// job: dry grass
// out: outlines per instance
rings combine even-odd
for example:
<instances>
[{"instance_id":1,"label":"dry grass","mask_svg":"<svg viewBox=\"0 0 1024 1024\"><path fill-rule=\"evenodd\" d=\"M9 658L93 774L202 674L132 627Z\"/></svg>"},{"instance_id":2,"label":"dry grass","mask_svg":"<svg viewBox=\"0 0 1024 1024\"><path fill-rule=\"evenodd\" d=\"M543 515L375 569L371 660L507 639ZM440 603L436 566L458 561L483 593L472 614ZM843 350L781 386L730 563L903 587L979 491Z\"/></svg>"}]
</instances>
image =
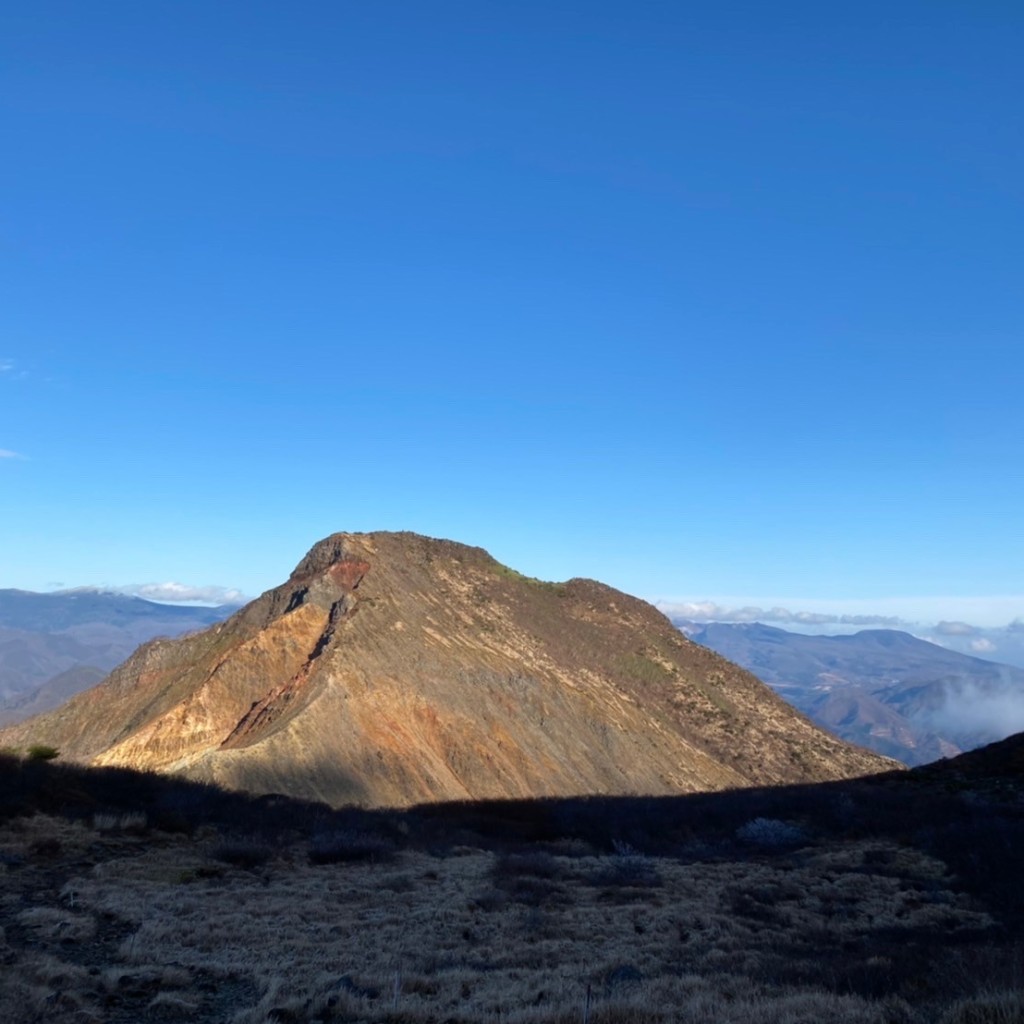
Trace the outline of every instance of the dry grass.
<instances>
[{"instance_id":1,"label":"dry grass","mask_svg":"<svg viewBox=\"0 0 1024 1024\"><path fill-rule=\"evenodd\" d=\"M961 946L983 948L993 921L958 891L941 862L885 840L848 842L729 862L689 863L634 854L564 856L548 852L508 855L468 847L442 857L406 849L391 863L310 864L309 842L296 836L267 847L267 857L249 868L218 859L225 838L209 828L190 838L161 835L137 837L38 816L1 826L0 851L26 858L23 866L7 867L0 907L0 999L10 1024L161 1019L253 1024L277 1022L499 1022L509 1024L635 1024L725 1020L738 1024L926 1024L1008 1024L1021 1021L1019 996L1006 992L943 990Z\"/></svg>"},{"instance_id":2,"label":"dry grass","mask_svg":"<svg viewBox=\"0 0 1024 1024\"><path fill-rule=\"evenodd\" d=\"M986 992L971 998L957 1001L941 1018L940 1024L1022 1024L1024 1020L1024 994L1019 990L1008 991Z\"/></svg>"}]
</instances>

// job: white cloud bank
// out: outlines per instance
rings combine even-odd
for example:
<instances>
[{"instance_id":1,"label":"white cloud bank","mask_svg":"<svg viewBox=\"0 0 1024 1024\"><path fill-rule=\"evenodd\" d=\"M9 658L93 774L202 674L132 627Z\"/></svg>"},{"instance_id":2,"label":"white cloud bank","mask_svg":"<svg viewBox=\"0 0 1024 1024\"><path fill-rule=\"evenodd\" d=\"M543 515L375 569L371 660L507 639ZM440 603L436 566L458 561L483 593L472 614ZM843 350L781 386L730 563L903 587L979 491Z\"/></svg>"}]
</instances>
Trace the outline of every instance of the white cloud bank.
<instances>
[{"instance_id":1,"label":"white cloud bank","mask_svg":"<svg viewBox=\"0 0 1024 1024\"><path fill-rule=\"evenodd\" d=\"M1011 685L1004 685L1002 689L994 691L974 685L961 685L947 691L943 705L940 709L922 718L938 731L954 732L959 735L977 734L981 742L991 742L1024 730L1024 696Z\"/></svg>"},{"instance_id":2,"label":"white cloud bank","mask_svg":"<svg viewBox=\"0 0 1024 1024\"><path fill-rule=\"evenodd\" d=\"M840 625L845 626L899 628L911 624L896 616L869 614L855 614L793 610L778 606L765 608L758 605L730 606L711 601L690 602L656 601L656 606L672 619L686 619L698 622L779 623L808 626Z\"/></svg>"},{"instance_id":3,"label":"white cloud bank","mask_svg":"<svg viewBox=\"0 0 1024 1024\"><path fill-rule=\"evenodd\" d=\"M697 621L758 621L803 625L810 628L828 625L899 628L918 628L925 624L936 634L951 637L977 635L983 630L997 628L1024 633L1024 594L1008 595L953 597L898 597L843 599L815 599L719 596L695 601L687 598L665 598L652 602L670 617L691 618Z\"/></svg>"},{"instance_id":4,"label":"white cloud bank","mask_svg":"<svg viewBox=\"0 0 1024 1024\"><path fill-rule=\"evenodd\" d=\"M212 585L192 586L176 582L132 584L111 588L117 592L160 603L207 605L242 604L249 599L238 589Z\"/></svg>"}]
</instances>

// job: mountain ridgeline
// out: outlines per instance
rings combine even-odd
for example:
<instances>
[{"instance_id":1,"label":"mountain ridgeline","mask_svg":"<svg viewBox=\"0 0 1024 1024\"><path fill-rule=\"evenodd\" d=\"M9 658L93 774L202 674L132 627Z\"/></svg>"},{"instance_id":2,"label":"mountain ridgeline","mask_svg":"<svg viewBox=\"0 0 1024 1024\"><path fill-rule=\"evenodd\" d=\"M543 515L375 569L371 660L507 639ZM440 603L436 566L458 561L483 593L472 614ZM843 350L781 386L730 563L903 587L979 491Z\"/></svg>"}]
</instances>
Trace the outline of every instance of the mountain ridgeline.
<instances>
[{"instance_id":1,"label":"mountain ridgeline","mask_svg":"<svg viewBox=\"0 0 1024 1024\"><path fill-rule=\"evenodd\" d=\"M18 721L54 707L105 677L112 669L132 654L139 644L158 636L175 636L206 627L227 617L236 608L225 606L215 608L165 605L131 596L87 588L51 593L39 593L10 589L0 590L0 725Z\"/></svg>"},{"instance_id":2,"label":"mountain ridgeline","mask_svg":"<svg viewBox=\"0 0 1024 1024\"><path fill-rule=\"evenodd\" d=\"M762 624L711 623L704 625L680 620L677 624L693 639L750 670L817 723L845 739L916 766L1000 740L1024 728L1024 669L968 656L896 630L864 630L852 635L825 636L798 634Z\"/></svg>"},{"instance_id":3,"label":"mountain ridgeline","mask_svg":"<svg viewBox=\"0 0 1024 1024\"><path fill-rule=\"evenodd\" d=\"M750 674L681 635L655 607L589 579L554 584L523 577L478 548L406 533L334 534L314 546L288 579L227 619L193 636L148 642L102 683L53 711L0 732L0 746L54 745L70 761L171 772L256 793L285 793L340 805L399 806L439 800L595 794L664 794L849 777L892 768L893 763L823 733Z\"/></svg>"}]
</instances>

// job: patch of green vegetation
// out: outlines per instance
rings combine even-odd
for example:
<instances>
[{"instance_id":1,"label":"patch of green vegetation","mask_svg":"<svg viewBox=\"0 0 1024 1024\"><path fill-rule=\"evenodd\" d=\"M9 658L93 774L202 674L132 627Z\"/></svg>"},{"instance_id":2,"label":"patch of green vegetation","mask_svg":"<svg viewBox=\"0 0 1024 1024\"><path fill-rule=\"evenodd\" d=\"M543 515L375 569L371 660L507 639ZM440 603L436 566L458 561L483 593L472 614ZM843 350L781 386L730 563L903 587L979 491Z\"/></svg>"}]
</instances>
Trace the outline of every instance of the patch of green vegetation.
<instances>
[{"instance_id":1,"label":"patch of green vegetation","mask_svg":"<svg viewBox=\"0 0 1024 1024\"><path fill-rule=\"evenodd\" d=\"M616 657L616 667L623 673L640 682L650 684L663 684L673 677L671 673L660 664L643 654L632 653Z\"/></svg>"},{"instance_id":2,"label":"patch of green vegetation","mask_svg":"<svg viewBox=\"0 0 1024 1024\"><path fill-rule=\"evenodd\" d=\"M527 576L501 563L495 562L493 568L495 575L527 584L533 587L557 594L564 594L564 584L560 583L541 580L537 578Z\"/></svg>"},{"instance_id":3,"label":"patch of green vegetation","mask_svg":"<svg viewBox=\"0 0 1024 1024\"><path fill-rule=\"evenodd\" d=\"M719 693L712 687L707 686L697 681L696 686L700 691L719 711L730 715L735 713L735 708Z\"/></svg>"},{"instance_id":4,"label":"patch of green vegetation","mask_svg":"<svg viewBox=\"0 0 1024 1024\"><path fill-rule=\"evenodd\" d=\"M515 570L496 561L493 566L493 570L497 576L523 581L528 579L527 577Z\"/></svg>"},{"instance_id":5,"label":"patch of green vegetation","mask_svg":"<svg viewBox=\"0 0 1024 1024\"><path fill-rule=\"evenodd\" d=\"M59 750L52 746L44 744L34 744L29 747L27 751L28 759L34 761L48 761L56 759L59 755Z\"/></svg>"}]
</instances>

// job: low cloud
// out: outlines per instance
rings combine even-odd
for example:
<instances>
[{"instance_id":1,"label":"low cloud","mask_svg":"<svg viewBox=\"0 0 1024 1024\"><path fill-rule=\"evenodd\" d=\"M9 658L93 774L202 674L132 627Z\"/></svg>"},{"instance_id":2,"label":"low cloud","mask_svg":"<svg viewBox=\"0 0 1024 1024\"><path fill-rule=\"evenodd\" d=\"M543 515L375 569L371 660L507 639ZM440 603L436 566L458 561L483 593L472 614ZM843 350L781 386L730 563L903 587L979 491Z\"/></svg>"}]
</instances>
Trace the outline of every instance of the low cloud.
<instances>
[{"instance_id":1,"label":"low cloud","mask_svg":"<svg viewBox=\"0 0 1024 1024\"><path fill-rule=\"evenodd\" d=\"M698 602L670 602L660 601L655 603L659 609L671 617L705 622L720 621L736 621L741 622L756 621L746 616L761 609L751 608L730 608L710 601Z\"/></svg>"},{"instance_id":2,"label":"low cloud","mask_svg":"<svg viewBox=\"0 0 1024 1024\"><path fill-rule=\"evenodd\" d=\"M984 637L978 639L972 640L969 646L972 651L979 653L988 653L997 650L997 645L990 640Z\"/></svg>"},{"instance_id":3,"label":"low cloud","mask_svg":"<svg viewBox=\"0 0 1024 1024\"><path fill-rule=\"evenodd\" d=\"M1008 624L1005 628L1007 633L1024 633L1024 620L1017 618Z\"/></svg>"},{"instance_id":4,"label":"low cloud","mask_svg":"<svg viewBox=\"0 0 1024 1024\"><path fill-rule=\"evenodd\" d=\"M973 744L995 741L1024 730L1024 695L1007 679L998 684L984 687L973 684L961 684L947 689L941 708L923 716L936 731L954 735Z\"/></svg>"},{"instance_id":5,"label":"low cloud","mask_svg":"<svg viewBox=\"0 0 1024 1024\"><path fill-rule=\"evenodd\" d=\"M976 635L978 631L977 627L971 625L965 622L951 621L939 621L934 628L937 633L944 636L969 636Z\"/></svg>"},{"instance_id":6,"label":"low cloud","mask_svg":"<svg viewBox=\"0 0 1024 1024\"><path fill-rule=\"evenodd\" d=\"M758 606L729 607L709 601L695 602L672 602L662 601L657 603L658 608L673 619L686 619L699 622L770 623L784 623L802 625L832 625L898 628L909 624L896 616L828 613L792 610L777 606L766 609Z\"/></svg>"},{"instance_id":7,"label":"low cloud","mask_svg":"<svg viewBox=\"0 0 1024 1024\"><path fill-rule=\"evenodd\" d=\"M192 586L176 582L165 583L154 583L132 584L115 588L117 592L161 603L216 605L244 603L248 598L237 589L211 585L205 586Z\"/></svg>"}]
</instances>

